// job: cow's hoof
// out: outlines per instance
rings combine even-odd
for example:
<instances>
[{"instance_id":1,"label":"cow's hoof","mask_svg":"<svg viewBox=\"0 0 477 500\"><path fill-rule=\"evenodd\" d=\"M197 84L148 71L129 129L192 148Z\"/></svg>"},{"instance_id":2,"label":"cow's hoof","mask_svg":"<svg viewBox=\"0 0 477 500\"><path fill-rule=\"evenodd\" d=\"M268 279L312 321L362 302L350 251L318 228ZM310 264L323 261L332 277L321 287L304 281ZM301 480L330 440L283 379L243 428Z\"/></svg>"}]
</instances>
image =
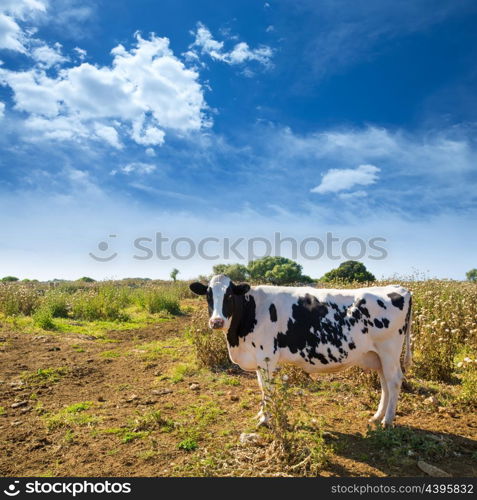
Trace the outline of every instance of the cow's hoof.
<instances>
[{"instance_id":1,"label":"cow's hoof","mask_svg":"<svg viewBox=\"0 0 477 500\"><path fill-rule=\"evenodd\" d=\"M368 422L374 424L375 424L379 423L379 420L382 419L382 415L376 414L374 415L368 419Z\"/></svg>"},{"instance_id":2,"label":"cow's hoof","mask_svg":"<svg viewBox=\"0 0 477 500\"><path fill-rule=\"evenodd\" d=\"M385 419L384 418L381 422L383 428L388 429L393 428L394 426L392 421L388 421Z\"/></svg>"}]
</instances>

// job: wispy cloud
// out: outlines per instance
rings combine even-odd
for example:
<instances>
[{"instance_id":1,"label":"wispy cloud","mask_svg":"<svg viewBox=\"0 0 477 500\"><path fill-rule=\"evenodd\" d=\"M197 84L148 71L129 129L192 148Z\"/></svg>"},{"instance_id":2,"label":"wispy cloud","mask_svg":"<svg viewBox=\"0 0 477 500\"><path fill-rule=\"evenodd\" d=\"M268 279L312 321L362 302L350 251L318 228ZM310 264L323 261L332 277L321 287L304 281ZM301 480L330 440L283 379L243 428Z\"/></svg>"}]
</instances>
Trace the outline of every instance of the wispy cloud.
<instances>
[{"instance_id":1,"label":"wispy cloud","mask_svg":"<svg viewBox=\"0 0 477 500\"><path fill-rule=\"evenodd\" d=\"M153 164L141 162L132 162L124 166L120 169L122 173L129 174L136 173L141 175L144 174L149 174L155 171L157 167Z\"/></svg>"},{"instance_id":2,"label":"wispy cloud","mask_svg":"<svg viewBox=\"0 0 477 500\"><path fill-rule=\"evenodd\" d=\"M189 50L185 55L192 59L198 59L198 54L210 56L212 59L224 62L231 65L241 65L248 62L254 61L259 63L266 67L270 67L273 51L269 46L263 45L256 48L252 48L245 42L238 42L229 50L225 50L225 42L214 39L209 29L203 24L198 22L196 31L191 33L195 36L194 42L189 46Z\"/></svg>"},{"instance_id":3,"label":"wispy cloud","mask_svg":"<svg viewBox=\"0 0 477 500\"><path fill-rule=\"evenodd\" d=\"M287 0L282 7L288 11L292 8L292 13L300 13L299 19L307 18L302 30L296 30L293 34L296 44L294 50L296 54L301 54L309 69L308 78L319 79L340 72L361 61L369 61L388 48L390 40L416 33L425 31L455 14L475 7L475 3L470 0L458 2L427 0L416 1L412 0L404 0L397 2L385 2L381 0L367 0L363 2L344 0L325 0L318 2L314 0ZM290 22L287 15L286 22Z\"/></svg>"},{"instance_id":4,"label":"wispy cloud","mask_svg":"<svg viewBox=\"0 0 477 500\"><path fill-rule=\"evenodd\" d=\"M321 194L330 193L334 193L345 190L348 190L357 185L362 186L367 186L373 184L377 181L378 177L379 168L372 165L361 165L354 169L333 169L329 170L323 175L321 183L317 186L311 189L311 192Z\"/></svg>"}]
</instances>

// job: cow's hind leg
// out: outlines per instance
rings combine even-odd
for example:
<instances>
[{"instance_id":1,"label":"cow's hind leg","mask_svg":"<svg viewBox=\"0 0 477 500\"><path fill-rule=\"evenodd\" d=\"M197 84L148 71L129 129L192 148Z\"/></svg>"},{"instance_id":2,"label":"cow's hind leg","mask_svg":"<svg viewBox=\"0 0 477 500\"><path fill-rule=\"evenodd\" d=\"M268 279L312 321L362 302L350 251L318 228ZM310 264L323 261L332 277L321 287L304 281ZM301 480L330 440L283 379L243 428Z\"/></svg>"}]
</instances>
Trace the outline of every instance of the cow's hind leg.
<instances>
[{"instance_id":1,"label":"cow's hind leg","mask_svg":"<svg viewBox=\"0 0 477 500\"><path fill-rule=\"evenodd\" d=\"M376 352L370 351L363 355L358 364L362 368L365 370L372 370L377 372L380 378L381 390L381 396L378 408L376 412L369 420L369 422L373 422L381 420L384 416L388 405L388 399L389 393L387 384L383 373L380 359Z\"/></svg>"},{"instance_id":2,"label":"cow's hind leg","mask_svg":"<svg viewBox=\"0 0 477 500\"><path fill-rule=\"evenodd\" d=\"M267 368L260 368L256 370L258 381L262 394L261 408L257 415L258 420L259 418L258 426L269 426L269 422L270 418L267 409L267 400L271 391L273 372L268 365Z\"/></svg>"},{"instance_id":3,"label":"cow's hind leg","mask_svg":"<svg viewBox=\"0 0 477 500\"><path fill-rule=\"evenodd\" d=\"M375 422L381 420L385 415L386 410L388 405L389 393L387 383L385 378L381 369L379 369L378 374L380 379L381 389L381 396L378 408L376 412L369 420L371 422Z\"/></svg>"},{"instance_id":4,"label":"cow's hind leg","mask_svg":"<svg viewBox=\"0 0 477 500\"><path fill-rule=\"evenodd\" d=\"M384 427L388 427L392 426L396 411L403 375L400 364L400 360L399 357L393 356L380 356L381 360L384 378L385 379L388 391L388 403L382 423Z\"/></svg>"}]
</instances>

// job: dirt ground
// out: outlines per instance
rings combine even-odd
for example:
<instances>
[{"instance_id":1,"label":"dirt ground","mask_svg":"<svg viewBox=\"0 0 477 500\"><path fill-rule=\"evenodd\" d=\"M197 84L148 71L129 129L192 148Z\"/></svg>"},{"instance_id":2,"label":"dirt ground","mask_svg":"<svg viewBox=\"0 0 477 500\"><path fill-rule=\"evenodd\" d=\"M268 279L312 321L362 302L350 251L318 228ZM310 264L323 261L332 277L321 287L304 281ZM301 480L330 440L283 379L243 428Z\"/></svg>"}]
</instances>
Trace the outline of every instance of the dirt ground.
<instances>
[{"instance_id":1,"label":"dirt ground","mask_svg":"<svg viewBox=\"0 0 477 500\"><path fill-rule=\"evenodd\" d=\"M255 376L238 370L220 373L194 368L193 348L183 335L191 318L183 315L146 328L128 331L112 331L104 338L72 333L31 335L3 329L0 333L0 406L0 427L1 433L0 476L125 476L236 475L233 461L219 460L225 454L232 458L240 446L239 437L242 432L253 432L260 396ZM380 442L367 437L367 420L374 411L378 400L378 390L364 389L344 375L323 376L322 390L300 393L310 418L323 419L325 442L334 449L320 473L326 476L416 476L425 475L417 466L419 451L409 449L403 456L392 448L381 449ZM455 476L477 476L477 414L470 409L425 403L433 390L415 388L403 393L396 421L397 427L411 431L413 436L446 449L425 460ZM260 475L261 471L251 464L248 475Z\"/></svg>"}]
</instances>

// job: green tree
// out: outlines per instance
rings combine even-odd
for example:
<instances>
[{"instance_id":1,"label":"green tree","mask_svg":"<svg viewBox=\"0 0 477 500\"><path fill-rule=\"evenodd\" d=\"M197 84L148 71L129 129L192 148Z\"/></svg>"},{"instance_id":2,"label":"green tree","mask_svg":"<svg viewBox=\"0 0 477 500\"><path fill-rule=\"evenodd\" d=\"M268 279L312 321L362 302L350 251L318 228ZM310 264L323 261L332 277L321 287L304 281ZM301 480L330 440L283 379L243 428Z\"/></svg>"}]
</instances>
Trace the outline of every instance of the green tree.
<instances>
[{"instance_id":1,"label":"green tree","mask_svg":"<svg viewBox=\"0 0 477 500\"><path fill-rule=\"evenodd\" d=\"M233 281L239 282L247 280L249 276L247 267L238 263L234 264L218 264L213 267L213 274L223 274L229 277Z\"/></svg>"},{"instance_id":2,"label":"green tree","mask_svg":"<svg viewBox=\"0 0 477 500\"><path fill-rule=\"evenodd\" d=\"M19 280L20 279L14 276L6 276L1 279L2 282L15 282Z\"/></svg>"},{"instance_id":3,"label":"green tree","mask_svg":"<svg viewBox=\"0 0 477 500\"><path fill-rule=\"evenodd\" d=\"M344 262L337 268L330 271L323 276L319 281L331 281L336 280L353 281L364 282L377 280L371 272L368 271L363 263L356 261L350 260Z\"/></svg>"},{"instance_id":4,"label":"green tree","mask_svg":"<svg viewBox=\"0 0 477 500\"><path fill-rule=\"evenodd\" d=\"M176 268L174 268L170 273L170 275L171 279L175 282L177 278L177 275L181 272Z\"/></svg>"},{"instance_id":5,"label":"green tree","mask_svg":"<svg viewBox=\"0 0 477 500\"><path fill-rule=\"evenodd\" d=\"M311 278L302 274L302 266L290 259L283 257L277 257L269 256L250 262L248 268L249 274L252 279L258 281L265 281L273 284L280 285L296 283L310 283L314 281Z\"/></svg>"},{"instance_id":6,"label":"green tree","mask_svg":"<svg viewBox=\"0 0 477 500\"><path fill-rule=\"evenodd\" d=\"M475 268L470 270L466 273L466 277L468 281L477 282L477 268Z\"/></svg>"},{"instance_id":7,"label":"green tree","mask_svg":"<svg viewBox=\"0 0 477 500\"><path fill-rule=\"evenodd\" d=\"M84 276L86 277L82 277L77 281L88 283L92 283L97 281L90 277L88 277Z\"/></svg>"}]
</instances>

